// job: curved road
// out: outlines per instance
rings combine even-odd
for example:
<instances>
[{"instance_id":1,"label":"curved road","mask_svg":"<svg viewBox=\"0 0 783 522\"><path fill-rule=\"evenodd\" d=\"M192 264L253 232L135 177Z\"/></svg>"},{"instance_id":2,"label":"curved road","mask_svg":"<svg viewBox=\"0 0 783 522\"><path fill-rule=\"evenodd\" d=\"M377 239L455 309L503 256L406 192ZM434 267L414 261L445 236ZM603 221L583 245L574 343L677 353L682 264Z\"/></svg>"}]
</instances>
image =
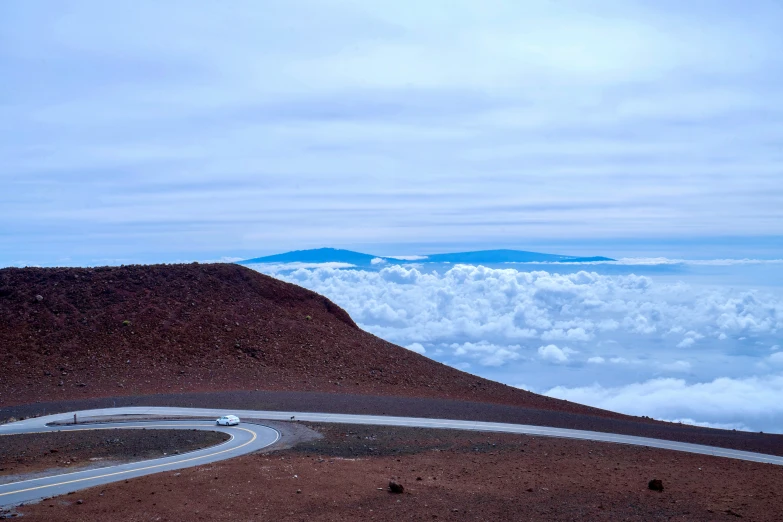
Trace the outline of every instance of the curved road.
<instances>
[{"instance_id":1,"label":"curved road","mask_svg":"<svg viewBox=\"0 0 783 522\"><path fill-rule=\"evenodd\" d=\"M238 427L226 428L214 426L214 421L181 421L154 421L150 423L123 423L92 425L88 429L119 427L199 428L225 431L233 435L234 439L222 445L179 456L95 470L8 484L0 486L0 506L15 504L127 478L215 461L255 451L274 443L279 437L279 433L270 428L244 423ZM783 457L730 449L635 436L540 426L472 421L383 416L271 411L230 410L243 419L288 421L295 420L315 422L434 428L511 433L589 440L642 446L737 459L783 466ZM125 407L77 411L79 420L106 417L121 417L129 421L142 417L202 417L215 418L230 412L225 410L171 407ZM48 426L48 422L72 422L74 412L24 420L0 426L0 435L52 431L60 429L85 429L85 426Z\"/></svg>"},{"instance_id":2,"label":"curved road","mask_svg":"<svg viewBox=\"0 0 783 522\"><path fill-rule=\"evenodd\" d=\"M95 486L164 471L169 471L209 463L253 452L275 443L281 435L272 428L251 424L228 427L217 427L213 421L181 421L119 422L84 425L56 426L47 426L48 419L40 423L28 423L24 421L0 426L0 435L62 431L106 430L117 429L180 429L187 430L198 429L224 432L230 435L230 439L220 444L193 451L161 458L36 478L18 482L0 484L0 506L8 507Z\"/></svg>"}]
</instances>

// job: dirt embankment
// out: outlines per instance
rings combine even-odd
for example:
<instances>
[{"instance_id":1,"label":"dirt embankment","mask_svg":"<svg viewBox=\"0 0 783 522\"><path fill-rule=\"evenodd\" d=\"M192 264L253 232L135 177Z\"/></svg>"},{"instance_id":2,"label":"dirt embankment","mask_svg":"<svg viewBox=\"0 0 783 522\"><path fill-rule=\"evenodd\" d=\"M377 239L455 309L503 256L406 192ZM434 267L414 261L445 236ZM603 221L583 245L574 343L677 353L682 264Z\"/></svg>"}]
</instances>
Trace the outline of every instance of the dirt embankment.
<instances>
[{"instance_id":1,"label":"dirt embankment","mask_svg":"<svg viewBox=\"0 0 783 522\"><path fill-rule=\"evenodd\" d=\"M779 467L713 457L602 443L535 437L387 427L316 425L326 438L301 444L292 450L264 455L251 455L207 466L139 478L20 508L26 520L96 521L101 520L294 520L298 521L429 520L608 520L685 520L706 521L743 519L761 521L780 520L782 477ZM388 492L390 478L405 486L402 495ZM665 490L659 492L648 489L650 479L661 479Z\"/></svg>"},{"instance_id":2,"label":"dirt embankment","mask_svg":"<svg viewBox=\"0 0 783 522\"><path fill-rule=\"evenodd\" d=\"M68 472L85 466L106 463L127 462L154 458L191 451L223 442L229 438L225 433L199 430L129 429L69 431L18 435L0 436L0 476L27 474L45 470L58 469L62 472Z\"/></svg>"},{"instance_id":3,"label":"dirt embankment","mask_svg":"<svg viewBox=\"0 0 783 522\"><path fill-rule=\"evenodd\" d=\"M611 417L620 415L526 392L461 372L389 343L359 329L344 310L322 296L235 264L193 264L92 268L8 268L0 270L0 361L5 370L0 377L0 406L83 398L230 390L292 390L417 397L433 397L490 402Z\"/></svg>"}]
</instances>

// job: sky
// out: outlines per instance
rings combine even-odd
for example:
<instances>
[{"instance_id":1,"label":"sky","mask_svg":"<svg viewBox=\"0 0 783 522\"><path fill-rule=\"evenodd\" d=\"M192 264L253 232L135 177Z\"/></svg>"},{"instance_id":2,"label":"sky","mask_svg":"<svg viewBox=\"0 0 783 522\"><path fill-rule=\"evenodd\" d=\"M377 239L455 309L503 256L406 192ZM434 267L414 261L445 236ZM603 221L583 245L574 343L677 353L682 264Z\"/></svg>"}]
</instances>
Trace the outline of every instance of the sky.
<instances>
[{"instance_id":1,"label":"sky","mask_svg":"<svg viewBox=\"0 0 783 522\"><path fill-rule=\"evenodd\" d=\"M275 2L4 0L0 12L0 266L96 264L246 258L300 248L341 247L388 255L506 247L577 255L783 258L783 31L783 4L776 1L514 1L294 0Z\"/></svg>"},{"instance_id":2,"label":"sky","mask_svg":"<svg viewBox=\"0 0 783 522\"><path fill-rule=\"evenodd\" d=\"M371 270L339 270L333 267L255 267L329 296L372 333L450 365L521 388L628 413L716 426L783 432L783 263L783 4L776 0L597 0L483 1L437 0L135 1L5 0L0 3L0 266L92 265L241 259L299 249L336 246L386 256L502 248L619 258L619 263L577 266L378 266Z\"/></svg>"}]
</instances>

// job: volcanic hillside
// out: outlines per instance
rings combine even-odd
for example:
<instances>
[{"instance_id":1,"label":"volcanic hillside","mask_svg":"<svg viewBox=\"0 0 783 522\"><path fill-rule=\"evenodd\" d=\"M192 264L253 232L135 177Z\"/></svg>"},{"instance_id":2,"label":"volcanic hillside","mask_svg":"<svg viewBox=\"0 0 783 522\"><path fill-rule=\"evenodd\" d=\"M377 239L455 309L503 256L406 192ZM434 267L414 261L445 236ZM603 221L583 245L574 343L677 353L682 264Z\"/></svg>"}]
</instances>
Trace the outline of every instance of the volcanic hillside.
<instances>
[{"instance_id":1,"label":"volcanic hillside","mask_svg":"<svg viewBox=\"0 0 783 522\"><path fill-rule=\"evenodd\" d=\"M98 397L227 390L295 390L462 399L611 416L615 414L536 395L464 373L382 340L358 328L345 311L324 297L235 264L189 264L95 268L9 268L0 270L0 360L4 371L0 373L0 405Z\"/></svg>"}]
</instances>

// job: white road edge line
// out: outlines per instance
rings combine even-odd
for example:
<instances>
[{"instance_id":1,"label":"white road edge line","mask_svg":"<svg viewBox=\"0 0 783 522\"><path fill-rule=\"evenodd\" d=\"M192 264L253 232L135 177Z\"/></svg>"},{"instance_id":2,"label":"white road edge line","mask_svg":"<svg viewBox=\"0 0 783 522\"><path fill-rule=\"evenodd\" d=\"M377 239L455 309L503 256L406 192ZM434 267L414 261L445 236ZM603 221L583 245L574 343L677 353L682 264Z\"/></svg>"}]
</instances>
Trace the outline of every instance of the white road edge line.
<instances>
[{"instance_id":1,"label":"white road edge line","mask_svg":"<svg viewBox=\"0 0 783 522\"><path fill-rule=\"evenodd\" d=\"M239 450L255 442L259 433L243 427L235 426L227 429L248 432L251 436L247 441L235 447L213 451L234 441L235 437L231 432L219 429L214 431L228 434L230 439L215 445L190 451L176 456L169 456L89 470L76 471L72 473L45 476L22 481L0 484L0 497L59 487L66 485L115 477L126 474L171 466L177 466L187 463L222 455ZM17 423L0 426L0 435L30 434L52 432L122 429L174 429L193 428L204 430L209 430L215 426L206 423L181 425L179 420L170 420L168 424L151 424L159 421L151 420L150 423L129 427L128 423L120 422L115 426L97 425L93 427L56 429L61 426L50 426L46 423L42 426L38 423L31 423L31 429L26 430ZM9 491L2 491L24 484L50 481L68 477L72 479L51 483L46 483ZM281 436L279 431L268 426L258 425L263 428L274 432L275 437L273 441L257 449L270 446L280 440ZM227 456L209 462L215 462L232 456ZM150 464L162 460L168 461L157 464ZM115 480L107 480L102 483L112 482ZM10 430L9 425L16 429ZM194 453L204 453L195 456ZM200 465L195 462L192 466Z\"/></svg>"},{"instance_id":2,"label":"white road edge line","mask_svg":"<svg viewBox=\"0 0 783 522\"><path fill-rule=\"evenodd\" d=\"M150 459L132 462L127 462L111 466L107 466L100 468L93 468L89 470L82 470L55 475L49 475L21 481L5 483L0 484L0 488L8 486L44 480L48 480L60 477L77 475L103 469L107 470L113 468L125 465L134 464L140 464L152 461L171 458L170 456L165 456L154 459ZM102 427L77 429L59 430L54 433L61 432L99 430L124 429L145 429L150 426L119 426L115 427ZM230 443L235 439L234 435L229 433L229 439L215 445L193 450L179 454L177 457L191 454L195 452L204 451L211 449L215 449ZM30 432L26 434L43 433L53 433L51 432ZM165 427L151 429L165 429ZM180 461L170 463L175 464Z\"/></svg>"}]
</instances>

